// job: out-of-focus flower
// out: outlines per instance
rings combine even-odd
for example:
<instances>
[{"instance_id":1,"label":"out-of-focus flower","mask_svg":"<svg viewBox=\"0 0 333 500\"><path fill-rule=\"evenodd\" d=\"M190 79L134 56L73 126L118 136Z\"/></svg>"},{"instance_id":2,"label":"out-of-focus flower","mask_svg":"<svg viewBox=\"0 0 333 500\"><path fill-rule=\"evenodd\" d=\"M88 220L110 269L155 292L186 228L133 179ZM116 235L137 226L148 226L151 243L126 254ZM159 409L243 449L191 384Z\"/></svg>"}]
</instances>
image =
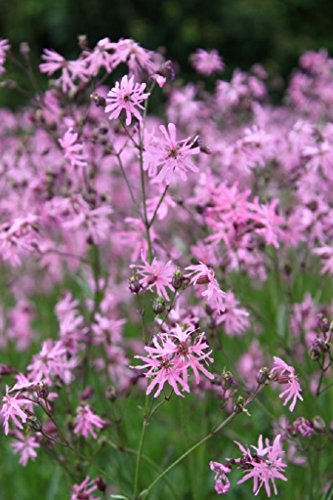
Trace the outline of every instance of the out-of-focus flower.
<instances>
[{"instance_id":1,"label":"out-of-focus flower","mask_svg":"<svg viewBox=\"0 0 333 500\"><path fill-rule=\"evenodd\" d=\"M279 357L274 357L274 363L271 372L270 378L274 381L281 385L286 386L285 390L278 396L284 400L283 405L287 405L290 400L291 402L289 408L292 413L296 405L297 400L303 401L303 397L301 395L302 390L297 376L294 368L286 363Z\"/></svg>"},{"instance_id":2,"label":"out-of-focus flower","mask_svg":"<svg viewBox=\"0 0 333 500\"><path fill-rule=\"evenodd\" d=\"M210 50L198 49L191 57L192 66L193 65L197 72L205 76L208 76L215 72L219 71L223 71L224 67L223 61L221 57L216 49Z\"/></svg>"},{"instance_id":3,"label":"out-of-focus flower","mask_svg":"<svg viewBox=\"0 0 333 500\"><path fill-rule=\"evenodd\" d=\"M95 429L101 429L105 426L106 422L101 418L93 412L89 405L83 405L78 407L76 413L75 422L74 433L87 437L90 435L95 439L97 439L97 435Z\"/></svg>"}]
</instances>

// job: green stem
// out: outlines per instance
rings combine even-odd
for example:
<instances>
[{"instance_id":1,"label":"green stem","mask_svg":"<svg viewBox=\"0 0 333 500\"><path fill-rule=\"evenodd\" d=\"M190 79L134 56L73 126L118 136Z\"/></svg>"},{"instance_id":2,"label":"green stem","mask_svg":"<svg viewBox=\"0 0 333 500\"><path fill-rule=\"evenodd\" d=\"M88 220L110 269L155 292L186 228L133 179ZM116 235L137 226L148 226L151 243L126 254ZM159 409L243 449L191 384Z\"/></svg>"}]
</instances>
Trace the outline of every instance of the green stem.
<instances>
[{"instance_id":1,"label":"green stem","mask_svg":"<svg viewBox=\"0 0 333 500\"><path fill-rule=\"evenodd\" d=\"M152 227L153 224L155 220L159 209L167 193L169 186L170 185L167 185L164 190L160 198L155 210L151 219L149 223L149 228Z\"/></svg>"},{"instance_id":2,"label":"green stem","mask_svg":"<svg viewBox=\"0 0 333 500\"><path fill-rule=\"evenodd\" d=\"M230 415L205 436L186 451L166 468L162 473L158 475L155 479L147 488L140 492L139 498L144 498L153 488L158 482L162 479L177 465L181 462L189 455L207 441L218 433L230 422L234 419L234 417L240 413L239 411L233 411ZM254 400L258 393L262 390L263 386L258 386L254 392L247 399L244 404L244 410L246 410L246 407Z\"/></svg>"},{"instance_id":3,"label":"green stem","mask_svg":"<svg viewBox=\"0 0 333 500\"><path fill-rule=\"evenodd\" d=\"M146 236L148 248L148 259L151 264L152 261L152 245L150 233L150 226L148 218L147 209L147 204L145 184L145 179L143 161L143 139L141 126L139 124L139 135L140 141L139 154L140 172L141 190L143 206L144 223L146 232Z\"/></svg>"},{"instance_id":4,"label":"green stem","mask_svg":"<svg viewBox=\"0 0 333 500\"><path fill-rule=\"evenodd\" d=\"M137 453L136 462L134 482L133 497L135 500L137 497L138 490L139 484L139 480L140 464L142 456L144 441L146 430L146 428L148 424L147 414L148 406L148 397L146 394L145 399L144 412L141 432L139 444Z\"/></svg>"}]
</instances>

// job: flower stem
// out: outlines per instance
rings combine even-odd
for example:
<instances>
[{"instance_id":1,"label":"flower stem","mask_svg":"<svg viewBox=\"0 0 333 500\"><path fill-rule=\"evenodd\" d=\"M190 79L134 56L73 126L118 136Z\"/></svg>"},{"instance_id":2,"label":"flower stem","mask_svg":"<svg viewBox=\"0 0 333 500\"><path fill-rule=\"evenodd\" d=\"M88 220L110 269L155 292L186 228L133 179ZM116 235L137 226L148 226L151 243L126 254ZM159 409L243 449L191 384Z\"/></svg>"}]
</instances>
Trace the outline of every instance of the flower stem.
<instances>
[{"instance_id":1,"label":"flower stem","mask_svg":"<svg viewBox=\"0 0 333 500\"><path fill-rule=\"evenodd\" d=\"M139 479L140 465L142 456L145 434L147 425L148 425L147 413L148 409L148 397L146 394L145 398L143 419L141 432L136 459L135 475L134 479L133 498L137 498L138 489L139 485Z\"/></svg>"}]
</instances>

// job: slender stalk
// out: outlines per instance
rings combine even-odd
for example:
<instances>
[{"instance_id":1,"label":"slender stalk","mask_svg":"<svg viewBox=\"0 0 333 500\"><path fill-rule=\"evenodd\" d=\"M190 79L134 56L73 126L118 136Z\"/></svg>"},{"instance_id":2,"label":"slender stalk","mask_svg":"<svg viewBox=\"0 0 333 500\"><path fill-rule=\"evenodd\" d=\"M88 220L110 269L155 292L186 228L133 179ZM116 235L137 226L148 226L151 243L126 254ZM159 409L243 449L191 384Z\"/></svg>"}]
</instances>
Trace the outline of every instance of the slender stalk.
<instances>
[{"instance_id":1,"label":"slender stalk","mask_svg":"<svg viewBox=\"0 0 333 500\"><path fill-rule=\"evenodd\" d=\"M150 227L148 219L147 208L147 202L145 184L145 179L143 163L143 143L142 130L139 124L139 131L140 143L139 154L140 172L141 190L143 207L144 223L146 232L146 236L148 248L148 259L151 264L152 261L152 245L150 233Z\"/></svg>"},{"instance_id":2,"label":"slender stalk","mask_svg":"<svg viewBox=\"0 0 333 500\"><path fill-rule=\"evenodd\" d=\"M155 220L159 209L167 193L169 186L170 185L167 185L164 190L157 205L152 217L149 223L149 228L152 227L153 224Z\"/></svg>"},{"instance_id":3,"label":"slender stalk","mask_svg":"<svg viewBox=\"0 0 333 500\"><path fill-rule=\"evenodd\" d=\"M152 483L140 493L139 498L143 498L152 490L155 485L177 465L190 455L194 451L207 441L218 433L230 422L234 419L234 417L240 413L239 411L233 411L230 415L214 428L208 434L198 441L173 462L160 474L155 478ZM252 395L251 394L244 404L244 409L253 401L262 388L262 386L258 386Z\"/></svg>"},{"instance_id":4,"label":"slender stalk","mask_svg":"<svg viewBox=\"0 0 333 500\"><path fill-rule=\"evenodd\" d=\"M144 413L141 431L139 444L137 453L136 462L134 482L133 497L134 499L137 498L138 489L139 485L139 478L140 466L143 450L144 440L145 436L146 428L148 424L147 412L148 410L148 397L146 394L145 398Z\"/></svg>"}]
</instances>

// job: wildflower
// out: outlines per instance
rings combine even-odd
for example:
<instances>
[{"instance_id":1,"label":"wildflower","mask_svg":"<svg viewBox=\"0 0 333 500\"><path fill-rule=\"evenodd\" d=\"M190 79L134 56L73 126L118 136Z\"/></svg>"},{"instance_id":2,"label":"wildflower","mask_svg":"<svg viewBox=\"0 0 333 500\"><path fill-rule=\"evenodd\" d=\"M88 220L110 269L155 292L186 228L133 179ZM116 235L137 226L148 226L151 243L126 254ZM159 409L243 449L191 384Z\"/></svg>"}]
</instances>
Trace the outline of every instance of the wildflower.
<instances>
[{"instance_id":1,"label":"wildflower","mask_svg":"<svg viewBox=\"0 0 333 500\"><path fill-rule=\"evenodd\" d=\"M176 140L176 127L173 123L169 123L167 129L163 126L160 126L162 137L152 139L151 143L147 145L144 157L144 167L152 178L156 176L156 181L170 183L173 179L173 175L177 175L183 180L187 180L187 171L198 172L198 167L192 162L191 157L200 153L200 148L195 145L198 138L197 136L193 138L189 137L183 140ZM158 167L160 167L159 173L157 174Z\"/></svg>"},{"instance_id":2,"label":"wildflower","mask_svg":"<svg viewBox=\"0 0 333 500\"><path fill-rule=\"evenodd\" d=\"M90 435L95 439L97 439L97 435L94 429L102 429L105 425L107 423L92 411L89 405L82 405L77 408L76 416L75 421L74 433L87 437Z\"/></svg>"},{"instance_id":3,"label":"wildflower","mask_svg":"<svg viewBox=\"0 0 333 500\"><path fill-rule=\"evenodd\" d=\"M29 459L35 460L37 456L37 452L36 451L40 446L35 437L33 436L26 436L22 433L17 431L15 433L15 438L11 445L15 453L17 453L20 455L19 462L22 466L26 466Z\"/></svg>"},{"instance_id":4,"label":"wildflower","mask_svg":"<svg viewBox=\"0 0 333 500\"><path fill-rule=\"evenodd\" d=\"M114 50L111 61L114 68L116 68L119 64L123 63L127 64L129 70L129 74L134 76L138 80L144 71L145 72L151 75L157 71L161 64L161 59L160 55L152 51L147 50L140 46L138 43L131 39L121 39L117 42L112 44Z\"/></svg>"},{"instance_id":5,"label":"wildflower","mask_svg":"<svg viewBox=\"0 0 333 500\"><path fill-rule=\"evenodd\" d=\"M237 484L241 484L249 479L253 479L253 492L256 496L264 485L267 496L271 496L271 483L273 487L274 494L277 495L277 490L275 482L276 478L287 482L287 478L283 475L284 470L287 466L283 461L284 456L285 454L281 445L281 436L279 435L275 438L273 443L271 446L268 439L265 440L265 447L263 444L263 439L261 434L258 441L258 447L252 446L250 447L256 452L254 453L248 449L245 449L241 444L236 442L243 454L242 458L238 459L239 467L245 469L243 478Z\"/></svg>"},{"instance_id":6,"label":"wildflower","mask_svg":"<svg viewBox=\"0 0 333 500\"><path fill-rule=\"evenodd\" d=\"M218 462L211 461L209 464L210 468L215 474L215 490L217 494L224 494L228 492L230 488L230 481L227 475L231 473L231 468L225 465Z\"/></svg>"},{"instance_id":7,"label":"wildflower","mask_svg":"<svg viewBox=\"0 0 333 500\"><path fill-rule=\"evenodd\" d=\"M150 93L143 93L146 87L145 83L140 84L134 82L134 77L128 78L128 76L124 74L120 82L116 82L115 86L110 91L107 96L105 111L110 120L118 119L122 111L124 111L126 115L126 125L128 126L131 124L133 116L139 121L141 121L142 117L139 110L144 110L142 103L144 101L149 97Z\"/></svg>"},{"instance_id":8,"label":"wildflower","mask_svg":"<svg viewBox=\"0 0 333 500\"><path fill-rule=\"evenodd\" d=\"M23 429L23 425L27 420L27 414L24 410L30 402L26 400L24 396L19 393L14 394L10 394L10 390L9 386L6 386L6 395L2 398L3 403L0 412L0 416L3 421L5 435L9 434L9 421L12 420L13 424L19 429Z\"/></svg>"},{"instance_id":9,"label":"wildflower","mask_svg":"<svg viewBox=\"0 0 333 500\"><path fill-rule=\"evenodd\" d=\"M282 385L287 386L285 390L278 396L284 400L283 406L287 405L291 399L291 403L288 409L292 412L294 410L297 400L303 401L303 397L301 395L302 390L299 383L299 380L295 372L295 369L287 364L279 357L274 357L274 363L271 372L270 379Z\"/></svg>"},{"instance_id":10,"label":"wildflower","mask_svg":"<svg viewBox=\"0 0 333 500\"><path fill-rule=\"evenodd\" d=\"M188 380L189 376L189 369L193 372L195 381L197 384L201 381L201 377L200 373L211 380L215 377L203 366L212 362L213 360L210 356L211 350L207 351L209 347L206 341L204 331L196 336L194 328L183 329L177 324L175 328L165 333L155 335L152 341L152 346L145 346L145 350L149 356L135 356L145 363L140 366L136 366L133 368L146 370L145 376L152 379L146 391L149 395L157 385L158 387L153 397L158 397L162 390L166 382L172 387L176 395L182 396L181 390L186 392L190 392Z\"/></svg>"},{"instance_id":11,"label":"wildflower","mask_svg":"<svg viewBox=\"0 0 333 500\"><path fill-rule=\"evenodd\" d=\"M109 73L113 70L113 55L110 51L114 45L107 36L97 42L95 47L90 53L88 52L85 56L85 60L87 64L87 70L91 76L96 76L102 67Z\"/></svg>"},{"instance_id":12,"label":"wildflower","mask_svg":"<svg viewBox=\"0 0 333 500\"><path fill-rule=\"evenodd\" d=\"M45 62L39 65L39 68L42 73L46 73L49 77L58 71L61 71L61 76L55 81L60 84L61 88L64 93L75 90L77 80L86 81L87 77L86 61L83 59L68 61L54 50L45 49L42 58Z\"/></svg>"},{"instance_id":13,"label":"wildflower","mask_svg":"<svg viewBox=\"0 0 333 500\"><path fill-rule=\"evenodd\" d=\"M231 336L237 335L241 335L244 331L248 329L250 324L249 319L249 314L247 310L241 307L239 307L239 303L235 296L233 292L229 290L225 293L224 300L224 310L221 315L217 317L216 321L218 325L222 323L226 333Z\"/></svg>"},{"instance_id":14,"label":"wildflower","mask_svg":"<svg viewBox=\"0 0 333 500\"><path fill-rule=\"evenodd\" d=\"M313 253L319 256L321 260L322 266L321 273L323 274L327 273L328 274L333 275L333 248L330 246L321 246L323 247L314 248Z\"/></svg>"},{"instance_id":15,"label":"wildflower","mask_svg":"<svg viewBox=\"0 0 333 500\"><path fill-rule=\"evenodd\" d=\"M198 49L191 57L192 66L193 65L197 72L205 76L208 76L217 71L223 71L224 67L223 61L219 54L217 50L213 49L208 51L203 49Z\"/></svg>"},{"instance_id":16,"label":"wildflower","mask_svg":"<svg viewBox=\"0 0 333 500\"><path fill-rule=\"evenodd\" d=\"M87 159L84 150L83 145L78 139L78 134L72 129L74 128L69 128L61 139L58 140L64 152L65 159L68 161L72 169L79 168L87 168Z\"/></svg>"},{"instance_id":17,"label":"wildflower","mask_svg":"<svg viewBox=\"0 0 333 500\"><path fill-rule=\"evenodd\" d=\"M145 260L143 256L142 257L144 264L142 265L131 266L136 268L138 274L141 278L140 283L142 287L146 290L152 291L156 290L157 294L162 297L167 301L169 301L169 297L167 292L167 288L173 292L174 288L172 284L172 279L174 271L174 267L171 261L169 261L166 263L161 262L154 258L151 264Z\"/></svg>"},{"instance_id":18,"label":"wildflower","mask_svg":"<svg viewBox=\"0 0 333 500\"><path fill-rule=\"evenodd\" d=\"M0 75L4 73L5 71L4 64L6 59L6 55L9 49L10 49L10 45L7 39L0 39Z\"/></svg>"},{"instance_id":19,"label":"wildflower","mask_svg":"<svg viewBox=\"0 0 333 500\"><path fill-rule=\"evenodd\" d=\"M50 385L54 377L58 377L66 384L70 383L73 377L72 372L77 363L76 357L69 358L68 353L62 341L57 341L47 340L43 342L41 352L33 356L33 361L27 368L33 379L39 381L43 379L46 384Z\"/></svg>"},{"instance_id":20,"label":"wildflower","mask_svg":"<svg viewBox=\"0 0 333 500\"><path fill-rule=\"evenodd\" d=\"M208 304L215 310L220 311L224 311L225 307L225 301L226 293L221 290L217 281L213 270L209 268L205 263L199 262L199 264L189 266L184 270L190 271L184 276L190 279L191 284L196 286L201 285L208 285L207 289L203 291L201 295L206 298Z\"/></svg>"},{"instance_id":21,"label":"wildflower","mask_svg":"<svg viewBox=\"0 0 333 500\"><path fill-rule=\"evenodd\" d=\"M71 500L91 500L97 497L91 494L98 489L95 481L93 480L88 476L86 476L86 478L80 484L76 484L72 487L71 496Z\"/></svg>"}]
</instances>

